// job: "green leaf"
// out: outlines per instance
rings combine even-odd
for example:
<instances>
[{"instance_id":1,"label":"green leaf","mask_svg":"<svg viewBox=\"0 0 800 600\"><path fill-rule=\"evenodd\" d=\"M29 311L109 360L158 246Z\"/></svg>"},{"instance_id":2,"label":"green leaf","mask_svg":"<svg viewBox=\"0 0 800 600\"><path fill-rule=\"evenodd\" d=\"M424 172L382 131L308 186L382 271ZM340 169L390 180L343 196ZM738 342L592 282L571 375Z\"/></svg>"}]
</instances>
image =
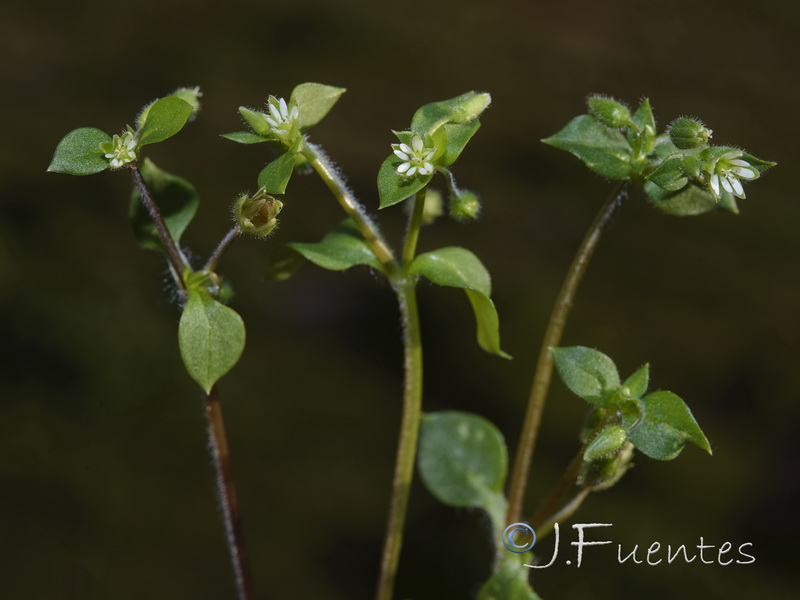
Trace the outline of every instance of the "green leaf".
<instances>
[{"instance_id":1,"label":"green leaf","mask_svg":"<svg viewBox=\"0 0 800 600\"><path fill-rule=\"evenodd\" d=\"M299 111L299 122L301 127L305 129L318 123L332 108L346 89L317 83L303 83L294 88L290 100L296 100Z\"/></svg>"},{"instance_id":2,"label":"green leaf","mask_svg":"<svg viewBox=\"0 0 800 600\"><path fill-rule=\"evenodd\" d=\"M646 363L629 377L625 381L622 386L626 396L639 399L646 393L649 383L649 363Z\"/></svg>"},{"instance_id":3,"label":"green leaf","mask_svg":"<svg viewBox=\"0 0 800 600\"><path fill-rule=\"evenodd\" d=\"M199 196L195 188L186 180L160 169L150 159L145 159L139 170L155 202L158 206L167 227L173 238L177 243L199 208ZM157 250L164 250L158 232L147 211L142 204L138 189L135 186L132 190L129 208L129 217L134 237L142 248Z\"/></svg>"},{"instance_id":4,"label":"green leaf","mask_svg":"<svg viewBox=\"0 0 800 600\"><path fill-rule=\"evenodd\" d=\"M188 299L180 319L178 334L180 352L187 370L191 377L208 393L214 384L234 366L241 356L245 342L245 328L242 319L235 311L213 299L206 289L190 289L188 293Z\"/></svg>"},{"instance_id":5,"label":"green leaf","mask_svg":"<svg viewBox=\"0 0 800 600\"><path fill-rule=\"evenodd\" d=\"M671 460L679 454L687 442L691 442L711 454L712 452L708 441L685 402L672 392L660 391L649 394L640 401L645 415L639 425L628 433L628 437L635 447L651 458L662 460Z\"/></svg>"},{"instance_id":6,"label":"green leaf","mask_svg":"<svg viewBox=\"0 0 800 600\"><path fill-rule=\"evenodd\" d=\"M285 245L286 251L274 252L269 261L268 276L275 279L285 279L299 264L296 259L292 259L290 254L298 255L325 269L337 271L343 270L359 265L366 265L383 272L383 268L364 239L354 222L347 218L335 229L324 237L320 243L291 243Z\"/></svg>"},{"instance_id":7,"label":"green leaf","mask_svg":"<svg viewBox=\"0 0 800 600\"><path fill-rule=\"evenodd\" d=\"M271 141L269 139L257 134L249 132L231 132L233 133L224 134L220 137L242 144L253 144Z\"/></svg>"},{"instance_id":8,"label":"green leaf","mask_svg":"<svg viewBox=\"0 0 800 600\"><path fill-rule=\"evenodd\" d=\"M296 143L292 148L284 153L276 159L265 166L258 176L258 186L265 189L268 194L283 194L294 171L296 159L298 153L296 149L299 145Z\"/></svg>"},{"instance_id":9,"label":"green leaf","mask_svg":"<svg viewBox=\"0 0 800 600\"><path fill-rule=\"evenodd\" d=\"M383 163L379 170L377 182L380 200L380 208L382 209L400 202L415 194L429 183L433 174L423 176L419 175L407 176L398 173L397 169L403 161L392 154Z\"/></svg>"},{"instance_id":10,"label":"green leaf","mask_svg":"<svg viewBox=\"0 0 800 600\"><path fill-rule=\"evenodd\" d=\"M633 115L631 120L641 132L646 132L648 128L652 131L651 135L655 135L656 128L656 124L649 100L648 98L645 98ZM633 143L631 140L631 146Z\"/></svg>"},{"instance_id":11,"label":"green leaf","mask_svg":"<svg viewBox=\"0 0 800 600\"><path fill-rule=\"evenodd\" d=\"M447 100L426 104L416 111L412 119L411 130L418 133L430 133L442 125L449 122L458 123L467 123L475 119L487 108L491 101L490 94L471 91Z\"/></svg>"},{"instance_id":12,"label":"green leaf","mask_svg":"<svg viewBox=\"0 0 800 600\"><path fill-rule=\"evenodd\" d=\"M500 349L499 321L495 307L490 298L491 292L491 281L488 271L476 256L468 250L458 247L449 247L418 255L408 268L408 273L422 275L437 285L460 288L465 290L472 306L477 325L477 339L480 347L490 353L506 358L512 358Z\"/></svg>"},{"instance_id":13,"label":"green leaf","mask_svg":"<svg viewBox=\"0 0 800 600\"><path fill-rule=\"evenodd\" d=\"M611 358L596 350L585 347L577 346L574 347L551 348L556 368L563 382L576 395L597 406L605 406L609 400L620 388L620 381L617 369Z\"/></svg>"},{"instance_id":14,"label":"green leaf","mask_svg":"<svg viewBox=\"0 0 800 600\"><path fill-rule=\"evenodd\" d=\"M518 556L504 555L498 568L481 588L477 600L540 600L539 596L535 593L528 582L529 574L529 568L524 566L522 558L526 555Z\"/></svg>"},{"instance_id":15,"label":"green leaf","mask_svg":"<svg viewBox=\"0 0 800 600\"><path fill-rule=\"evenodd\" d=\"M718 203L709 192L695 184L691 183L677 192L669 192L650 182L645 182L644 189L654 206L664 213L677 216L692 216L725 210L737 214L738 210L734 196L721 189L721 199Z\"/></svg>"},{"instance_id":16,"label":"green leaf","mask_svg":"<svg viewBox=\"0 0 800 600\"><path fill-rule=\"evenodd\" d=\"M626 139L620 131L607 127L590 115L582 115L575 118L556 134L548 138L542 140L545 144L570 152L581 160L592 170L598 174L610 179L623 180L630 178L630 147Z\"/></svg>"},{"instance_id":17,"label":"green leaf","mask_svg":"<svg viewBox=\"0 0 800 600\"><path fill-rule=\"evenodd\" d=\"M446 148L441 158L437 161L440 166L450 166L460 155L469 141L481 126L480 122L477 119L469 123L463 124L447 124L442 127L446 134Z\"/></svg>"},{"instance_id":18,"label":"green leaf","mask_svg":"<svg viewBox=\"0 0 800 600\"><path fill-rule=\"evenodd\" d=\"M101 172L109 167L109 162L104 156L104 152L99 148L99 144L111 142L111 137L101 130L94 128L79 128L68 133L59 143L47 171L77 175L87 175Z\"/></svg>"},{"instance_id":19,"label":"green leaf","mask_svg":"<svg viewBox=\"0 0 800 600\"><path fill-rule=\"evenodd\" d=\"M272 140L272 134L271 129L266 120L266 114L261 112L251 110L241 105L238 110L246 122L257 135L269 137Z\"/></svg>"},{"instance_id":20,"label":"green leaf","mask_svg":"<svg viewBox=\"0 0 800 600\"><path fill-rule=\"evenodd\" d=\"M193 111L193 107L187 102L174 96L167 96L156 101L149 109L138 137L138 146L142 146L163 141L179 132L187 122Z\"/></svg>"},{"instance_id":21,"label":"green leaf","mask_svg":"<svg viewBox=\"0 0 800 600\"><path fill-rule=\"evenodd\" d=\"M502 434L492 423L477 415L454 411L446 411L423 415L420 432L418 463L421 477L428 490L443 503L456 507L482 508L490 514L496 532L502 531L504 525L506 502L502 492L507 470L507 450Z\"/></svg>"},{"instance_id":22,"label":"green leaf","mask_svg":"<svg viewBox=\"0 0 800 600\"><path fill-rule=\"evenodd\" d=\"M590 461L602 458L606 458L620 450L627 440L627 434L624 427L617 425L610 425L601 430L590 442L587 446L583 456L583 461Z\"/></svg>"},{"instance_id":23,"label":"green leaf","mask_svg":"<svg viewBox=\"0 0 800 600\"><path fill-rule=\"evenodd\" d=\"M686 186L689 180L683 169L683 158L679 156L673 156L663 161L659 165L646 179L651 182L668 191L673 192L680 190Z\"/></svg>"}]
</instances>

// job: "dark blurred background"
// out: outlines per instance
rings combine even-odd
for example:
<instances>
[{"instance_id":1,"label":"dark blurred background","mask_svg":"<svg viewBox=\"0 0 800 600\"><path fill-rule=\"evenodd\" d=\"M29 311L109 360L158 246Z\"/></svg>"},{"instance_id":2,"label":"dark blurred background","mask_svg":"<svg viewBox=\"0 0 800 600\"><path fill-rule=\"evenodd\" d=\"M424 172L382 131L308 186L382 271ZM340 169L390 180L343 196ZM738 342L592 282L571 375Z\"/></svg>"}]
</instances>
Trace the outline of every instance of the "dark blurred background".
<instances>
[{"instance_id":1,"label":"dark blurred background","mask_svg":"<svg viewBox=\"0 0 800 600\"><path fill-rule=\"evenodd\" d=\"M496 422L514 450L541 335L567 264L610 186L569 155L538 143L583 110L587 93L608 93L632 104L649 95L661 128L680 114L699 116L714 130L714 142L741 146L781 165L749 187L740 213L675 219L658 213L637 193L626 204L598 249L563 342L593 346L613 356L625 374L650 360L654 387L673 390L687 400L712 443L713 458L690 446L677 461L662 463L642 457L615 489L591 496L576 519L614 524L609 537L628 551L636 544L753 543L753 565L618 565L615 547L588 548L581 570L562 565L534 573L534 585L544 599L647 598L794 598L797 591L800 424L797 390L800 212L797 190L800 4L789 0L647 3L630 0L555 2L257 2L28 2L5 3L0 21L2 144L0 148L0 599L165 598L218 599L234 597L207 449L201 395L182 367L175 340L178 312L165 295L165 268L158 255L137 249L126 223L129 178L112 172L83 178L44 173L55 146L67 131L85 125L118 132L150 100L185 84L205 90L202 115L179 136L147 152L162 167L193 181L204 204L183 240L197 257L206 256L229 226L229 202L254 185L266 151L225 141L218 134L242 129L236 107L262 105L267 94L287 96L298 82L317 81L349 88L335 109L311 134L346 172L353 189L372 210L378 205L373 180L397 129L406 128L416 107L472 89L491 92L494 101L477 136L455 168L460 184L483 195L483 219L463 226L444 219L423 232L420 250L461 243L478 253L492 274L504 348L515 357L510 363L479 351L468 304L459 291L423 285L420 290L425 348L425 408L471 410ZM278 233L267 243L243 239L222 265L237 294L232 304L247 322L248 342L242 361L220 384L259 598L371 598L377 572L400 412L402 372L397 310L387 285L363 269L336 275L307 265L286 283L264 282L262 276L269 247L285 241L316 241L341 218L338 207L315 176L292 180ZM396 597L418 600L471 599L489 572L487 521L479 513L440 506L416 481ZM585 405L555 382L532 475L530 508L545 494L575 450ZM402 210L390 208L378 218L392 242L403 234Z\"/></svg>"}]
</instances>

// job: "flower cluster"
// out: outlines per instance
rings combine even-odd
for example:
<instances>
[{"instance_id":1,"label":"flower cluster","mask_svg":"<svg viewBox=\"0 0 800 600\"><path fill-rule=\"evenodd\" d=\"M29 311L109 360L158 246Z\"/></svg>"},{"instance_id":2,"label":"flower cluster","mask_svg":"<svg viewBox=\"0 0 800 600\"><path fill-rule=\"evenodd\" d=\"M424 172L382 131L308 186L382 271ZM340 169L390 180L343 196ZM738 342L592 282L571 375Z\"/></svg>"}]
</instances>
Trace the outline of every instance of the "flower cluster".
<instances>
[{"instance_id":1,"label":"flower cluster","mask_svg":"<svg viewBox=\"0 0 800 600\"><path fill-rule=\"evenodd\" d=\"M265 119L272 133L279 138L284 139L291 139L299 130L299 108L293 100L288 105L285 99L270 96L268 100L269 115L265 115Z\"/></svg>"},{"instance_id":2,"label":"flower cluster","mask_svg":"<svg viewBox=\"0 0 800 600\"><path fill-rule=\"evenodd\" d=\"M403 161L397 168L397 172L406 176L412 176L416 174L423 175L429 175L433 173L433 166L431 161L435 153L435 149L426 147L421 136L415 133L412 137L410 146L405 143L391 145L395 155Z\"/></svg>"},{"instance_id":3,"label":"flower cluster","mask_svg":"<svg viewBox=\"0 0 800 600\"><path fill-rule=\"evenodd\" d=\"M110 159L110 167L116 169L135 161L136 157L137 142L133 133L129 131L119 135L114 135L110 142L104 142L99 144L100 149L104 154L105 158Z\"/></svg>"}]
</instances>

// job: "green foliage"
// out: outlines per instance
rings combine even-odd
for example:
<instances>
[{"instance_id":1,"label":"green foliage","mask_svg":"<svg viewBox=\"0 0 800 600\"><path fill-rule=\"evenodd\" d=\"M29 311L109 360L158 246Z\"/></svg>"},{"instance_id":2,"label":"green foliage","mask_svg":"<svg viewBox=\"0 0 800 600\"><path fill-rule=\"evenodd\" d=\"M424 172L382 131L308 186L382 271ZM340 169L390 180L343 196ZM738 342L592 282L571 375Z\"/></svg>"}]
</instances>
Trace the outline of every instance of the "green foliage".
<instances>
[{"instance_id":1,"label":"green foliage","mask_svg":"<svg viewBox=\"0 0 800 600\"><path fill-rule=\"evenodd\" d=\"M631 149L625 136L617 129L609 127L600 122L591 115L582 115L573 119L560 131L554 135L542 140L546 144L570 152L584 162L591 170L604 177L615 180L625 180L631 177Z\"/></svg>"},{"instance_id":2,"label":"green foliage","mask_svg":"<svg viewBox=\"0 0 800 600\"><path fill-rule=\"evenodd\" d=\"M496 533L502 531L505 515L506 502L502 492L507 470L507 449L502 435L492 423L476 415L462 412L447 411L427 414L423 416L420 433L418 464L421 477L428 490L443 503L456 507L482 508L490 514Z\"/></svg>"},{"instance_id":3,"label":"green foliage","mask_svg":"<svg viewBox=\"0 0 800 600\"><path fill-rule=\"evenodd\" d=\"M439 165L444 167L453 164L463 151L469 141L482 125L477 119L469 123L463 124L446 124L441 128L446 136L445 150L438 162Z\"/></svg>"},{"instance_id":4,"label":"green foliage","mask_svg":"<svg viewBox=\"0 0 800 600\"><path fill-rule=\"evenodd\" d=\"M189 374L201 387L208 394L214 384L238 362L245 345L245 328L241 317L232 309L216 301L204 287L197 285L188 289L188 299L180 319L178 334L179 347L184 364Z\"/></svg>"},{"instance_id":5,"label":"green foliage","mask_svg":"<svg viewBox=\"0 0 800 600\"><path fill-rule=\"evenodd\" d=\"M267 274L269 279L286 279L301 264L303 258L323 268L336 271L344 270L362 264L383 272L383 267L377 259L352 220L346 218L339 226L317 243L290 243L275 250L270 257Z\"/></svg>"},{"instance_id":6,"label":"green foliage","mask_svg":"<svg viewBox=\"0 0 800 600\"><path fill-rule=\"evenodd\" d=\"M429 133L446 123L465 124L477 119L480 115L489 105L491 101L491 95L484 93L478 93L471 91L460 95L451 99L427 104L418 109L412 118L411 130L418 133Z\"/></svg>"},{"instance_id":7,"label":"green foliage","mask_svg":"<svg viewBox=\"0 0 800 600\"><path fill-rule=\"evenodd\" d=\"M640 424L629 432L629 438L636 448L652 458L663 460L671 460L679 454L688 441L711 454L710 444L694 418L690 410L683 400L672 392L658 390L641 399L644 415Z\"/></svg>"},{"instance_id":8,"label":"green foliage","mask_svg":"<svg viewBox=\"0 0 800 600\"><path fill-rule=\"evenodd\" d=\"M646 363L625 380L622 386L623 395L627 397L636 398L641 398L647 391L649 383L649 363Z\"/></svg>"},{"instance_id":9,"label":"green foliage","mask_svg":"<svg viewBox=\"0 0 800 600\"><path fill-rule=\"evenodd\" d=\"M654 206L662 212L676 216L693 216L711 212L726 211L738 214L739 210L735 198L727 192L722 191L720 202L716 201L711 194L701 187L695 184L690 184L676 192L670 192L651 182L646 182L643 188Z\"/></svg>"},{"instance_id":10,"label":"green foliage","mask_svg":"<svg viewBox=\"0 0 800 600\"><path fill-rule=\"evenodd\" d=\"M563 382L576 395L597 406L602 406L606 404L609 397L620 388L620 379L614 362L606 355L590 348L579 347L551 348L556 368Z\"/></svg>"},{"instance_id":11,"label":"green foliage","mask_svg":"<svg viewBox=\"0 0 800 600\"><path fill-rule=\"evenodd\" d=\"M398 168L404 161L392 154L384 161L379 170L377 182L381 209L394 205L414 195L429 183L433 175L420 175L408 177L397 172Z\"/></svg>"},{"instance_id":12,"label":"green foliage","mask_svg":"<svg viewBox=\"0 0 800 600\"><path fill-rule=\"evenodd\" d=\"M266 115L260 112L254 111L245 107L241 106L238 110L246 122L252 129L257 134L264 137L265 141L270 139L271 133L270 127L266 120ZM222 137L232 138L228 137L235 134L227 134ZM238 139L234 139L233 141L242 142Z\"/></svg>"},{"instance_id":13,"label":"green foliage","mask_svg":"<svg viewBox=\"0 0 800 600\"><path fill-rule=\"evenodd\" d=\"M347 89L315 83L304 83L295 87L291 95L291 100L296 101L299 111L299 118L300 126L304 129L315 125L324 118L345 91Z\"/></svg>"},{"instance_id":14,"label":"green foliage","mask_svg":"<svg viewBox=\"0 0 800 600\"><path fill-rule=\"evenodd\" d=\"M587 102L591 116L593 116L606 126L613 128L621 128L627 126L631 121L631 115L628 107L617 101L612 98L595 95L588 98Z\"/></svg>"},{"instance_id":15,"label":"green foliage","mask_svg":"<svg viewBox=\"0 0 800 600\"><path fill-rule=\"evenodd\" d=\"M67 134L59 143L47 171L77 175L87 175L101 172L109 167L109 161L104 157L104 153L100 148L100 143L111 143L111 136L98 129L89 127L76 129Z\"/></svg>"},{"instance_id":16,"label":"green foliage","mask_svg":"<svg viewBox=\"0 0 800 600\"><path fill-rule=\"evenodd\" d=\"M270 194L283 194L294 171L300 141L298 141L288 150L276 159L265 166L258 176L258 185Z\"/></svg>"},{"instance_id":17,"label":"green foliage","mask_svg":"<svg viewBox=\"0 0 800 600\"><path fill-rule=\"evenodd\" d=\"M529 574L529 568L524 566L525 555L513 555L507 552L501 560L498 568L480 590L478 596L478 600L540 600L539 596L535 593L528 582Z\"/></svg>"},{"instance_id":18,"label":"green foliage","mask_svg":"<svg viewBox=\"0 0 800 600\"><path fill-rule=\"evenodd\" d=\"M199 196L195 188L186 180L160 169L150 159L145 159L139 170L155 202L158 206L165 223L173 239L177 243L199 208ZM133 186L129 207L129 219L135 239L143 249L163 250L163 246L157 230L148 213L142 204L139 190Z\"/></svg>"},{"instance_id":19,"label":"green foliage","mask_svg":"<svg viewBox=\"0 0 800 600\"><path fill-rule=\"evenodd\" d=\"M471 303L477 324L477 337L480 347L490 353L506 358L512 358L500 349L499 321L495 307L490 298L491 292L491 280L488 272L481 262L472 252L460 247L449 247L418 255L408 269L409 274L418 274L424 276L435 284L464 289Z\"/></svg>"},{"instance_id":20,"label":"green foliage","mask_svg":"<svg viewBox=\"0 0 800 600\"><path fill-rule=\"evenodd\" d=\"M147 113L138 136L138 146L142 146L163 141L176 134L183 128L193 112L193 106L184 100L174 96L168 96L158 100L148 108Z\"/></svg>"},{"instance_id":21,"label":"green foliage","mask_svg":"<svg viewBox=\"0 0 800 600\"><path fill-rule=\"evenodd\" d=\"M270 140L255 133L249 132L231 132L233 133L224 134L220 137L242 144L254 144L267 142Z\"/></svg>"},{"instance_id":22,"label":"green foliage","mask_svg":"<svg viewBox=\"0 0 800 600\"><path fill-rule=\"evenodd\" d=\"M620 450L627 440L627 433L624 427L617 425L611 425L602 429L589 443L584 451L583 460L590 461L600 458L606 457L615 453Z\"/></svg>"}]
</instances>

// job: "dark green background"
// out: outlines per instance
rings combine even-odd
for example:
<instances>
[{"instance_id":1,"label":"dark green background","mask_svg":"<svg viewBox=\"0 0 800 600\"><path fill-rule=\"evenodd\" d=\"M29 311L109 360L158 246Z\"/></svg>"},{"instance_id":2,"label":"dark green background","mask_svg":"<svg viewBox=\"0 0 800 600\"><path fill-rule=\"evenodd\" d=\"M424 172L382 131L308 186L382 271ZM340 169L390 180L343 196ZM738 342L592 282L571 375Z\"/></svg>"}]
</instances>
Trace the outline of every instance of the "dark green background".
<instances>
[{"instance_id":1,"label":"dark green background","mask_svg":"<svg viewBox=\"0 0 800 600\"><path fill-rule=\"evenodd\" d=\"M626 204L599 248L563 342L596 347L614 357L625 373L650 360L654 387L674 390L688 401L713 444L713 459L693 447L669 464L637 457L636 466L614 490L591 497L577 519L615 524L607 538L624 545L753 542L755 565L617 565L614 547L588 548L581 570L562 565L535 573L535 586L546 600L608 598L790 598L797 589L800 426L797 391L800 197L797 185L799 7L790 0L647 3L630 0L558 2L256 2L27 2L4 6L0 22L2 143L0 147L0 598L228 599L234 597L206 446L201 396L182 368L175 341L178 312L167 299L164 266L156 254L138 250L125 223L130 181L121 173L79 178L44 173L55 145L68 130L85 125L118 132L146 102L181 85L203 86L204 112L179 136L148 151L156 163L196 184L204 204L184 240L198 258L207 254L229 225L229 203L240 192L255 188L255 176L267 157L262 147L240 147L217 136L241 128L238 105L260 106L268 93L287 96L295 84L312 80L349 88L347 94L312 135L342 167L355 191L372 210L377 207L374 178L397 129L405 128L418 105L475 89L493 94L481 131L455 167L459 182L484 197L483 219L464 226L445 220L423 232L420 250L461 243L477 253L491 271L508 363L477 349L468 302L458 291L423 285L420 291L425 349L425 408L475 410L498 424L514 449L538 346L552 301L574 250L610 186L568 155L538 143L583 110L587 92L608 93L633 104L647 94L662 126L681 114L698 115L714 130L716 143L739 145L781 165L748 188L740 216L721 214L688 219L661 216L637 194ZM230 252L223 269L237 289L233 304L248 324L245 357L221 386L259 598L337 599L370 598L376 577L399 418L402 373L397 310L387 285L363 270L338 275L307 266L286 283L261 281L267 249L278 242L317 240L340 219L340 211L316 177L293 179L278 232L268 243L244 240ZM486 519L477 513L440 507L416 481L396 597L418 600L469 599L487 575L490 556ZM584 404L554 383L532 477L531 509L575 450ZM393 242L403 233L401 210L388 209L378 219Z\"/></svg>"}]
</instances>

